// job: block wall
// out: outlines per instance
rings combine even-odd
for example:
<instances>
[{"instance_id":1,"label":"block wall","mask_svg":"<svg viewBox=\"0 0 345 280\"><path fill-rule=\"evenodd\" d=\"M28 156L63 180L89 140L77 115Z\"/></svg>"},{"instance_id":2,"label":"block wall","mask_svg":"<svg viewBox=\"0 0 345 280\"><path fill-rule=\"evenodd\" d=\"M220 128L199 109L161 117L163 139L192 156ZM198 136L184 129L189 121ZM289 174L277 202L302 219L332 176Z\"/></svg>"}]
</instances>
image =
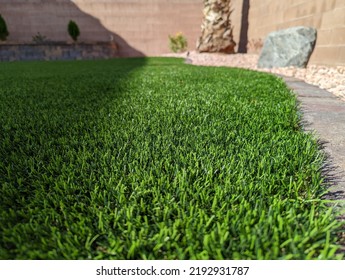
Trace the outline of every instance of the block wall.
<instances>
[{"instance_id":1,"label":"block wall","mask_svg":"<svg viewBox=\"0 0 345 280\"><path fill-rule=\"evenodd\" d=\"M53 41L71 42L67 30L68 20L74 20L79 26L81 33L79 41L84 42L107 42L114 40L119 46L120 55L138 56L145 55L157 55L170 52L168 36L180 31L186 35L190 49L195 49L195 45L201 29L203 0L198 0L0 0L0 12L6 20L10 34L8 38L9 43L15 43L32 42L32 37L39 32Z\"/></svg>"},{"instance_id":2,"label":"block wall","mask_svg":"<svg viewBox=\"0 0 345 280\"><path fill-rule=\"evenodd\" d=\"M70 19L77 21L81 31L80 42L107 42L115 40L119 47L119 56L125 56L158 55L169 52L168 41L168 35L180 31L184 33L188 40L190 50L194 50L197 39L201 31L203 0L0 0L0 12L6 20L10 34L8 39L9 43L32 42L32 37L39 32L54 41L71 42L67 30L67 24ZM265 38L269 32L298 25L314 26L319 31L316 46L309 63L323 65L345 65L345 0L232 0L232 6L233 12L231 17L234 29L234 38L237 44L237 50L241 52L259 53ZM248 15L246 19L243 15L243 4L247 4Z\"/></svg>"},{"instance_id":3,"label":"block wall","mask_svg":"<svg viewBox=\"0 0 345 280\"><path fill-rule=\"evenodd\" d=\"M329 65L345 65L345 0L250 0L249 14L248 39L248 52L259 52L262 44L267 34L273 31L299 25L310 26L317 29L318 35L315 49L310 60L310 64ZM240 41L239 29L235 27L241 27L242 5L244 0L232 0L234 12L233 13L234 33L236 42Z\"/></svg>"}]
</instances>

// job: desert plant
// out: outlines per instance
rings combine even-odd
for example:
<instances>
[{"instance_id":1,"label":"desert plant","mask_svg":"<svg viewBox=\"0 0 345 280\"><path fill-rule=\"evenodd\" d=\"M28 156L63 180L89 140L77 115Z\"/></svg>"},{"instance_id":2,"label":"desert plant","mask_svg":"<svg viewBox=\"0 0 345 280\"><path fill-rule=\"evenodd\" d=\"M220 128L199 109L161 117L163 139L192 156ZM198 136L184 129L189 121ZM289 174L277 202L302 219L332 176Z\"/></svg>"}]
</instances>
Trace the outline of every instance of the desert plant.
<instances>
[{"instance_id":1,"label":"desert plant","mask_svg":"<svg viewBox=\"0 0 345 280\"><path fill-rule=\"evenodd\" d=\"M78 26L75 21L70 20L68 26L68 32L71 37L74 41L77 41L78 36L80 35L80 31Z\"/></svg>"},{"instance_id":2,"label":"desert plant","mask_svg":"<svg viewBox=\"0 0 345 280\"><path fill-rule=\"evenodd\" d=\"M0 40L5 41L7 37L9 34L6 23L4 19L1 15L0 13Z\"/></svg>"},{"instance_id":3,"label":"desert plant","mask_svg":"<svg viewBox=\"0 0 345 280\"><path fill-rule=\"evenodd\" d=\"M187 40L183 34L181 33L183 32L177 32L174 37L169 35L169 46L171 50L172 51L176 53L177 52L182 52L186 50L188 45Z\"/></svg>"},{"instance_id":4,"label":"desert plant","mask_svg":"<svg viewBox=\"0 0 345 280\"><path fill-rule=\"evenodd\" d=\"M47 37L41 34L40 33L39 31L37 34L32 37L32 41L35 43L42 43L46 41L47 39Z\"/></svg>"}]
</instances>

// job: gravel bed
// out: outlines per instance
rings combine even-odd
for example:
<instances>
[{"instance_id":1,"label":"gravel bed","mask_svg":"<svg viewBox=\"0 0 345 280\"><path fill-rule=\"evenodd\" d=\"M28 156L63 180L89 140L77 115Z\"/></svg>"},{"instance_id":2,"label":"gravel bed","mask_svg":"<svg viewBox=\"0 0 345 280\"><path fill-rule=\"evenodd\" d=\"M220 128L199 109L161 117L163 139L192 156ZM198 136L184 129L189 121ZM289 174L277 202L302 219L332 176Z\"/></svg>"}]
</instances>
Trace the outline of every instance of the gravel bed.
<instances>
[{"instance_id":1,"label":"gravel bed","mask_svg":"<svg viewBox=\"0 0 345 280\"><path fill-rule=\"evenodd\" d=\"M306 68L298 68L292 67L282 68L262 69L257 67L257 62L260 55L254 54L233 54L233 55L209 53L199 53L195 51L188 52L190 53L172 54L166 54L162 56L175 57L180 57L187 58L190 63L195 65L214 66L220 66L237 67L260 71L268 72L297 78L302 80L309 84L315 85L332 93L345 102L345 66L330 67L326 66L311 65Z\"/></svg>"}]
</instances>

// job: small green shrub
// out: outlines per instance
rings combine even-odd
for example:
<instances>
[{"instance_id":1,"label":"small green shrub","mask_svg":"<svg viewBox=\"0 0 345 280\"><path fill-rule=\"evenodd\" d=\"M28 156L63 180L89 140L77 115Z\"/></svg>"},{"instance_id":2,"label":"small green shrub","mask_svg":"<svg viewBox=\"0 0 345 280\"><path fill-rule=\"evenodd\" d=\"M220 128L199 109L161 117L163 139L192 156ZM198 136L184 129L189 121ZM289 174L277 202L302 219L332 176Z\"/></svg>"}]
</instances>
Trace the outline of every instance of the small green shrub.
<instances>
[{"instance_id":1,"label":"small green shrub","mask_svg":"<svg viewBox=\"0 0 345 280\"><path fill-rule=\"evenodd\" d=\"M176 36L170 36L169 34L169 46L172 52L173 51L174 53L181 52L182 52L186 50L188 45L187 39L185 37L182 33L183 32L179 32L174 35Z\"/></svg>"},{"instance_id":2,"label":"small green shrub","mask_svg":"<svg viewBox=\"0 0 345 280\"><path fill-rule=\"evenodd\" d=\"M80 31L78 26L75 21L70 20L68 26L68 32L71 37L74 41L77 41L78 36L80 35Z\"/></svg>"},{"instance_id":3,"label":"small green shrub","mask_svg":"<svg viewBox=\"0 0 345 280\"><path fill-rule=\"evenodd\" d=\"M6 23L4 19L1 15L0 13L0 40L5 41L7 37L9 34Z\"/></svg>"}]
</instances>

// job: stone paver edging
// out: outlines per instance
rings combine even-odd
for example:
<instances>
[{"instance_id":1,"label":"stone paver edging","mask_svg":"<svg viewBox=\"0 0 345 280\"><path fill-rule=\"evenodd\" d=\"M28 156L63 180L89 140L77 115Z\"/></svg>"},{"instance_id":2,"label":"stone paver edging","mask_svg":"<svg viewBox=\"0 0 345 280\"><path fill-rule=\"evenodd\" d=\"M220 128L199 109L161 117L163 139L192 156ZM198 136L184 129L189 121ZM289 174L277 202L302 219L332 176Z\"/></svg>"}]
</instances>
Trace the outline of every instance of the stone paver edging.
<instances>
[{"instance_id":1,"label":"stone paver edging","mask_svg":"<svg viewBox=\"0 0 345 280\"><path fill-rule=\"evenodd\" d=\"M334 95L327 91L306 83L295 78L279 76L283 78L289 88L293 90L301 104L302 118L305 131L313 131L318 139L323 143L325 152L329 155L330 175L334 184L329 189L329 193L325 198L337 201L337 205L344 209L345 207L345 103Z\"/></svg>"},{"instance_id":2,"label":"stone paver edging","mask_svg":"<svg viewBox=\"0 0 345 280\"><path fill-rule=\"evenodd\" d=\"M304 130L309 131L313 131L319 140L324 143L324 150L329 156L328 162L331 169L329 174L333 183L329 188L327 193L324 198L333 202L329 204L334 207L338 214L339 219L345 221L345 102L329 92L304 82L295 78L281 76L289 88L293 90L301 104L300 108L302 112L302 121L304 125ZM341 237L339 253L345 253L345 236L344 233Z\"/></svg>"}]
</instances>

